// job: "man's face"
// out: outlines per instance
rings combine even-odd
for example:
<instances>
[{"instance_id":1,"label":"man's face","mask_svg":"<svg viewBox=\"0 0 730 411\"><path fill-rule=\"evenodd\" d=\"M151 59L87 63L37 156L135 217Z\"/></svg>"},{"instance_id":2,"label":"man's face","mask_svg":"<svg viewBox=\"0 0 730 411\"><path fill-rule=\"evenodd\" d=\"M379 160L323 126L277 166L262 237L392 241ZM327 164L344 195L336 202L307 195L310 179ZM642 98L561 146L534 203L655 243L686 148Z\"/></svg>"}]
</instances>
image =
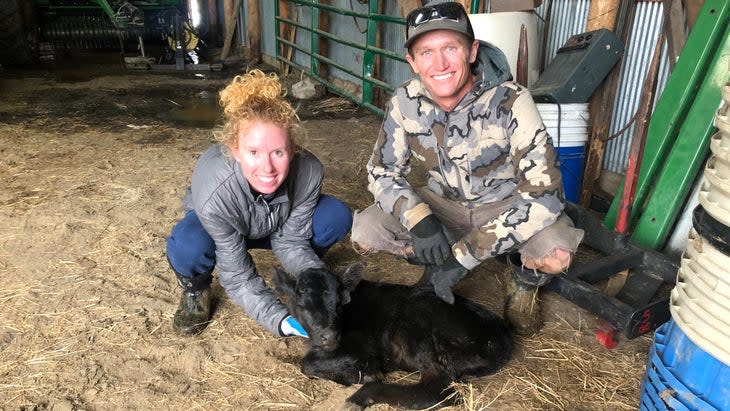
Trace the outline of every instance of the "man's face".
<instances>
[{"instance_id":1,"label":"man's face","mask_svg":"<svg viewBox=\"0 0 730 411\"><path fill-rule=\"evenodd\" d=\"M418 75L426 88L431 94L437 104L447 111L452 110L461 99L471 88L473 82L469 64L475 62L479 42L475 40L469 45L466 36L450 30L435 30L422 35L415 40L406 58L414 72Z\"/></svg>"},{"instance_id":2,"label":"man's face","mask_svg":"<svg viewBox=\"0 0 730 411\"><path fill-rule=\"evenodd\" d=\"M243 174L253 189L262 194L269 194L275 192L287 177L291 158L290 140L287 131L279 126L268 122L256 121L252 123L241 122L236 145L230 147L232 155L240 163Z\"/></svg>"}]
</instances>

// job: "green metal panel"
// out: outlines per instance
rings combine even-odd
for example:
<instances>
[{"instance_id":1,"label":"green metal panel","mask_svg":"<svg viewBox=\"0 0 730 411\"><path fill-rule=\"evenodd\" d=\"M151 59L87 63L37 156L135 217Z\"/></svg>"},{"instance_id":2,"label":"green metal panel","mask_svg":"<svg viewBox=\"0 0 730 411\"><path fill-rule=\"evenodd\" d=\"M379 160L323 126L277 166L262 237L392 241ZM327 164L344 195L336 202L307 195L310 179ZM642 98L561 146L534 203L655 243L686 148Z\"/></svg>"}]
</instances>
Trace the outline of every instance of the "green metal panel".
<instances>
[{"instance_id":1,"label":"green metal panel","mask_svg":"<svg viewBox=\"0 0 730 411\"><path fill-rule=\"evenodd\" d=\"M658 249L664 245L672 227L683 206L684 201L691 190L696 177L706 159L711 136L715 129L712 124L715 112L721 100L721 90L730 78L730 27L726 23L723 43L717 51L703 82L689 111L655 186L645 209L639 219L632 236L632 242L649 248Z\"/></svg>"},{"instance_id":2,"label":"green metal panel","mask_svg":"<svg viewBox=\"0 0 730 411\"><path fill-rule=\"evenodd\" d=\"M730 3L726 0L706 0L703 8L689 36L675 67L654 110L648 129L638 182L636 188L629 227L633 227L643 209L657 176L664 164L701 84L725 34L730 16ZM620 184L610 208L604 219L605 226L611 228L615 227L617 212L619 208L624 184Z\"/></svg>"},{"instance_id":3,"label":"green metal panel","mask_svg":"<svg viewBox=\"0 0 730 411\"><path fill-rule=\"evenodd\" d=\"M375 65L376 55L371 48L377 46L376 42L377 38L378 22L372 19L368 19L367 26L367 34L366 38L367 46L363 58L363 69L362 74L364 78L372 78L375 71ZM373 98L373 90L372 83L365 81L363 83L362 100L368 102L372 102ZM378 1L369 1L369 14L377 14L379 10L378 9Z\"/></svg>"}]
</instances>

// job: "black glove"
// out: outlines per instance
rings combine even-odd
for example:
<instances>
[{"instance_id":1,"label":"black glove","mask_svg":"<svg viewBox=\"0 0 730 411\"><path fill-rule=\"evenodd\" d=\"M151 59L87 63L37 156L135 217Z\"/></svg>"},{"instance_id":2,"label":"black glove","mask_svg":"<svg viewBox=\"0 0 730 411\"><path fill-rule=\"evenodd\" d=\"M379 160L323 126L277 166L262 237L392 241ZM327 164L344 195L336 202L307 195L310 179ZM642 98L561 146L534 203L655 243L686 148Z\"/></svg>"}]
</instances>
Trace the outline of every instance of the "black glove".
<instances>
[{"instance_id":1,"label":"black glove","mask_svg":"<svg viewBox=\"0 0 730 411\"><path fill-rule=\"evenodd\" d=\"M450 235L435 215L431 214L423 219L414 226L410 231L413 241L413 247L415 255L423 264L432 265L440 265L452 255L449 239Z\"/></svg>"},{"instance_id":2,"label":"black glove","mask_svg":"<svg viewBox=\"0 0 730 411\"><path fill-rule=\"evenodd\" d=\"M445 264L429 266L426 269L430 278L430 282L433 284L435 293L443 300L450 304L454 304L454 296L451 290L451 288L467 274L468 270L459 263L453 255L443 263Z\"/></svg>"}]
</instances>

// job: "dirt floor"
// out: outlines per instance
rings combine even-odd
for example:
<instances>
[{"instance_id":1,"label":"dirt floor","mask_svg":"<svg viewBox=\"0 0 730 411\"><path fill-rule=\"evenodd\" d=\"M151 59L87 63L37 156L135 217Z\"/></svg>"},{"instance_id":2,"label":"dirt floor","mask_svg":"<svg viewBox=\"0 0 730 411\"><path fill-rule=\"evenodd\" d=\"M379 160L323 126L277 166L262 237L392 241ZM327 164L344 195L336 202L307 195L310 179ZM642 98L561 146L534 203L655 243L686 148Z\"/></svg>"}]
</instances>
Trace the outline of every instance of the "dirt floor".
<instances>
[{"instance_id":1,"label":"dirt floor","mask_svg":"<svg viewBox=\"0 0 730 411\"><path fill-rule=\"evenodd\" d=\"M307 348L304 338L274 338L231 303L216 283L218 302L213 321L199 337L178 336L170 326L180 293L164 256L165 238L181 213L181 200L197 157L210 143L211 128L217 116L216 93L244 64L220 73L134 72L117 65L78 64L74 69L3 70L0 74L0 344L0 410L337 410L357 387L344 387L328 381L308 379L299 370L298 363ZM608 350L595 341L595 317L547 291L542 296L546 324L538 336L518 339L518 350L510 364L495 375L457 384L464 403L453 410L636 410L651 336L621 342L616 349ZM365 187L365 166L381 119L331 94L318 101L298 103L310 139L304 144L324 162L327 172L325 191L345 200L354 210L366 207L373 200ZM362 257L368 262L368 279L408 283L416 281L420 270L388 255L359 256L347 241L331 249L325 261L339 267ZM504 264L485 263L457 286L457 292L502 313ZM253 254L263 274L276 263L268 252ZM397 374L389 377L412 382L417 376ZM373 410L392 409L378 404Z\"/></svg>"}]
</instances>

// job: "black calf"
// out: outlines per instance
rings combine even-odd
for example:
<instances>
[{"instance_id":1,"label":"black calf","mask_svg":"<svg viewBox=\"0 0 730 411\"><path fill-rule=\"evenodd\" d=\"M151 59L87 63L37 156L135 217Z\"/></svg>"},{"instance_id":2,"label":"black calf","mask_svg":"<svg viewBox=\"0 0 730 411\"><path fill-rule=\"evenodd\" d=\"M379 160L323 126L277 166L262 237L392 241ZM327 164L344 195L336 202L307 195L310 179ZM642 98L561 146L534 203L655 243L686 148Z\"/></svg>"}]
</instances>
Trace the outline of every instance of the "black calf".
<instances>
[{"instance_id":1,"label":"black calf","mask_svg":"<svg viewBox=\"0 0 730 411\"><path fill-rule=\"evenodd\" d=\"M453 401L451 382L466 376L481 376L493 373L508 362L514 346L510 331L502 319L482 306L457 296L454 305L449 305L436 296L431 288L382 283L361 280L364 263L355 263L338 276L327 270L307 270L296 279L277 269L273 280L277 290L287 302L292 314L301 322L311 338L311 348L302 361L302 372L307 376L324 378L346 385L365 383L347 402L361 408L377 403L383 403L415 409L427 408L437 404L445 405ZM420 382L414 385L402 385L380 382L379 375L396 370L420 371Z\"/></svg>"}]
</instances>

